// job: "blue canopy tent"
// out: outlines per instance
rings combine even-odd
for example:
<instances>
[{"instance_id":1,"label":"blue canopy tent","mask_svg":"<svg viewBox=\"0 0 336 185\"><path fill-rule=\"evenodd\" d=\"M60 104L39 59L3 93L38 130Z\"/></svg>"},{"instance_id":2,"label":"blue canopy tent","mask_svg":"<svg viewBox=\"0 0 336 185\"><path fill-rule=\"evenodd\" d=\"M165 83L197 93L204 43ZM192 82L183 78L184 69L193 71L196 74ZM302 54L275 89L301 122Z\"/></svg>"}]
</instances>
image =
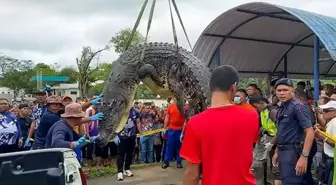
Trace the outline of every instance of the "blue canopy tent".
<instances>
[{"instance_id":1,"label":"blue canopy tent","mask_svg":"<svg viewBox=\"0 0 336 185\"><path fill-rule=\"evenodd\" d=\"M247 3L231 9L223 13L212 22L208 26L203 32L196 43L193 50L194 55L201 59L212 69L219 65L226 64L234 66L242 76L251 77L265 77L278 71L282 71L290 77L297 78L305 78L314 76L314 86L315 94L314 99L318 100L319 85L319 77L324 78L336 75L336 19L326 16L297 9L265 3L255 2L257 3ZM321 58L330 58L322 62Z\"/></svg>"}]
</instances>

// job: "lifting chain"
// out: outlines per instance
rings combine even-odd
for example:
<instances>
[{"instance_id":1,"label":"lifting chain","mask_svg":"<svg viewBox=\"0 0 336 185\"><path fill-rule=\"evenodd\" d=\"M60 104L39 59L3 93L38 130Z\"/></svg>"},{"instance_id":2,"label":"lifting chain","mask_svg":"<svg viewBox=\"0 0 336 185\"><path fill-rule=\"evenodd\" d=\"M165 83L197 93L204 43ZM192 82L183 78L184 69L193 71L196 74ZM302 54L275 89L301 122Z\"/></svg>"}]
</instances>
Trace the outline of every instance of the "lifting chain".
<instances>
[{"instance_id":1,"label":"lifting chain","mask_svg":"<svg viewBox=\"0 0 336 185\"><path fill-rule=\"evenodd\" d=\"M184 26L183 22L176 4L175 0L168 0L171 19L172 25L173 34L174 44L176 45L177 51L178 53L178 42L174 20L171 3L172 4L177 15L179 19L179 21L182 27L183 31L185 35L190 48L192 51L192 45L191 47L190 41ZM139 25L144 12L148 3L148 0L145 0L132 31L131 35L126 45L126 50L128 50L131 44L133 38L136 32ZM149 17L147 25L146 35L145 39L144 46L140 59L140 61L142 61L144 57L145 53L146 45L148 38L148 36L152 21L153 18L156 1L157 0L153 0L149 15Z\"/></svg>"}]
</instances>

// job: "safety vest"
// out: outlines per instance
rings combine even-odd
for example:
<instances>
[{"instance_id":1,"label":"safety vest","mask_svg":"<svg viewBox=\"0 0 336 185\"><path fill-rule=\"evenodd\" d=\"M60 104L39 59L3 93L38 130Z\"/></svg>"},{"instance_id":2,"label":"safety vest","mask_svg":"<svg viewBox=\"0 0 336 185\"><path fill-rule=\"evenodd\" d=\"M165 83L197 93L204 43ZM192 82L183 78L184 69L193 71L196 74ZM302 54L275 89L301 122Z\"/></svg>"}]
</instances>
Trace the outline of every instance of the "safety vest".
<instances>
[{"instance_id":1,"label":"safety vest","mask_svg":"<svg viewBox=\"0 0 336 185\"><path fill-rule=\"evenodd\" d=\"M275 123L270 119L269 115L270 111L267 109L266 109L260 113L261 120L261 124L262 126L271 136L275 136L277 131L277 129Z\"/></svg>"}]
</instances>

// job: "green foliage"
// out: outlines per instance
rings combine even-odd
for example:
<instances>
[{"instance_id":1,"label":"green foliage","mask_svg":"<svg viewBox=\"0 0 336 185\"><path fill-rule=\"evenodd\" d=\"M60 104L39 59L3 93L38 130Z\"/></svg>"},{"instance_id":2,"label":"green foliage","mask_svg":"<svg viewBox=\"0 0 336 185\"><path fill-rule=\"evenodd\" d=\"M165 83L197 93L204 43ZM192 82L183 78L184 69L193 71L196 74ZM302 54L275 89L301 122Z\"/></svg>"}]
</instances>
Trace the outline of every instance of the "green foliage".
<instances>
[{"instance_id":1,"label":"green foliage","mask_svg":"<svg viewBox=\"0 0 336 185\"><path fill-rule=\"evenodd\" d=\"M112 63L101 63L96 70L92 72L92 76L95 81L101 80L105 81L108 77L111 72L112 68Z\"/></svg>"},{"instance_id":2,"label":"green foliage","mask_svg":"<svg viewBox=\"0 0 336 185\"><path fill-rule=\"evenodd\" d=\"M25 71L33 68L33 62L30 60L18 60L11 57L6 56L2 55L1 57L0 55L0 71L1 75L3 75L8 72L15 71Z\"/></svg>"},{"instance_id":3,"label":"green foliage","mask_svg":"<svg viewBox=\"0 0 336 185\"><path fill-rule=\"evenodd\" d=\"M22 89L30 89L31 87L31 83L29 83L30 73L31 75L30 71L9 71L3 75L3 79L1 81L1 85L9 88L14 90L15 95L16 94Z\"/></svg>"},{"instance_id":4,"label":"green foliage","mask_svg":"<svg viewBox=\"0 0 336 185\"><path fill-rule=\"evenodd\" d=\"M267 80L264 78L244 78L240 79L240 80L238 84L238 88L242 88L245 89L247 88L249 84L256 84L264 93L267 89Z\"/></svg>"},{"instance_id":5,"label":"green foliage","mask_svg":"<svg viewBox=\"0 0 336 185\"><path fill-rule=\"evenodd\" d=\"M92 96L94 95L101 94L104 88L105 83L104 85L104 83L99 83L101 84L96 84L90 87L88 94L88 96Z\"/></svg>"},{"instance_id":6,"label":"green foliage","mask_svg":"<svg viewBox=\"0 0 336 185\"><path fill-rule=\"evenodd\" d=\"M62 68L58 73L58 75L63 76L68 76L69 78L69 83L76 83L78 78L78 73L76 69L72 67L64 67L66 68Z\"/></svg>"},{"instance_id":7,"label":"green foliage","mask_svg":"<svg viewBox=\"0 0 336 185\"><path fill-rule=\"evenodd\" d=\"M91 172L90 170L89 173L88 172L87 177L88 179L93 178L105 176L112 176L116 174L117 170L115 168L111 167L104 167L104 169L102 170L97 170L97 168L92 168Z\"/></svg>"},{"instance_id":8,"label":"green foliage","mask_svg":"<svg viewBox=\"0 0 336 185\"><path fill-rule=\"evenodd\" d=\"M103 47L105 48L95 51L92 50L91 47L83 47L81 56L80 58L76 58L76 61L78 69L78 79L80 94L80 96L85 96L88 94L91 82L94 82L94 77L93 79L92 74L98 69L94 68L91 68L90 65L93 59L100 53L105 50L107 50L110 48L107 46Z\"/></svg>"},{"instance_id":9,"label":"green foliage","mask_svg":"<svg viewBox=\"0 0 336 185\"><path fill-rule=\"evenodd\" d=\"M111 38L110 42L115 49L115 52L118 53L122 53L126 51L126 49L127 45L132 33L132 29L128 28L127 28L119 31L115 36ZM140 44L144 43L145 38L140 32L136 31L132 39L130 44L129 49Z\"/></svg>"},{"instance_id":10,"label":"green foliage","mask_svg":"<svg viewBox=\"0 0 336 185\"><path fill-rule=\"evenodd\" d=\"M35 68L35 72L37 70L41 71L43 76L53 76L57 75L57 71L51 66L43 63L40 63L36 64Z\"/></svg>"},{"instance_id":11,"label":"green foliage","mask_svg":"<svg viewBox=\"0 0 336 185\"><path fill-rule=\"evenodd\" d=\"M142 84L140 84L137 88L135 96L135 99L147 99L156 98L157 95L152 93L151 89L149 89L146 85Z\"/></svg>"}]
</instances>

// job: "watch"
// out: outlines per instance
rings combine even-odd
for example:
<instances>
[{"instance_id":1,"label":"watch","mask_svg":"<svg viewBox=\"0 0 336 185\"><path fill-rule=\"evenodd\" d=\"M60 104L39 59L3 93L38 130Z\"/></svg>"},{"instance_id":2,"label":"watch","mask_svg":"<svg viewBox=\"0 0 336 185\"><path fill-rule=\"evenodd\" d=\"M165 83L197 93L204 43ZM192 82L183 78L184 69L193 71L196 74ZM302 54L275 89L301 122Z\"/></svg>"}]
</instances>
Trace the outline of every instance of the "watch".
<instances>
[{"instance_id":1,"label":"watch","mask_svg":"<svg viewBox=\"0 0 336 185\"><path fill-rule=\"evenodd\" d=\"M309 157L309 153L302 151L301 155L304 157Z\"/></svg>"}]
</instances>

